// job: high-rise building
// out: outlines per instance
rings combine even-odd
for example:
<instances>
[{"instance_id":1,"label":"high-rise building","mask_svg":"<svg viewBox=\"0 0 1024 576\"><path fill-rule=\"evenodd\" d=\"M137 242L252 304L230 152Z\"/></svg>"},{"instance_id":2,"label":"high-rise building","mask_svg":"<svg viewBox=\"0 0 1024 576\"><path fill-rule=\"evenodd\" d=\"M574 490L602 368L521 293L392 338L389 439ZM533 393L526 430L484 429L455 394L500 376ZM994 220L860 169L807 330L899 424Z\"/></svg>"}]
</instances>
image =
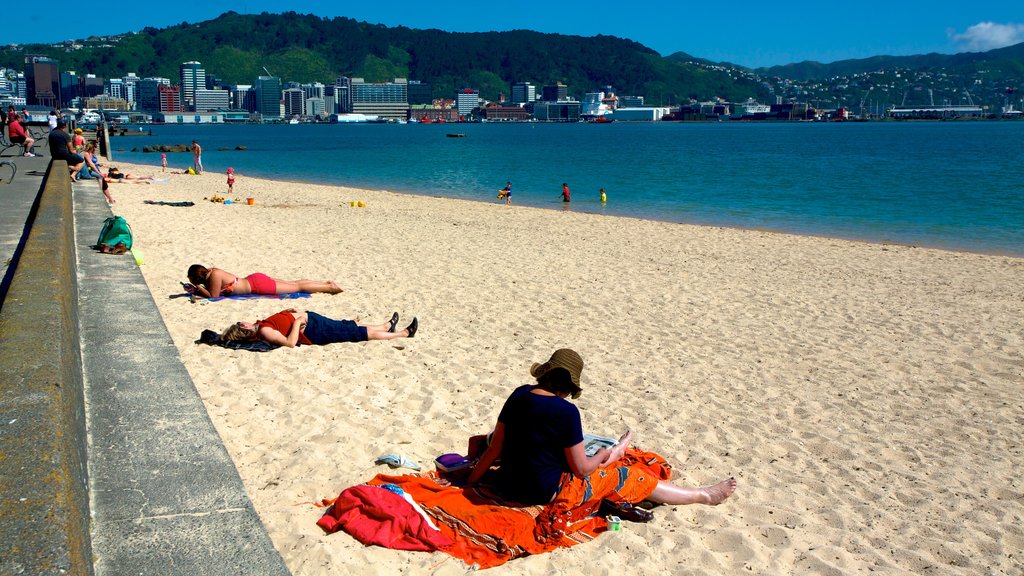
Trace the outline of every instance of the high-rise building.
<instances>
[{"instance_id":1,"label":"high-rise building","mask_svg":"<svg viewBox=\"0 0 1024 576\"><path fill-rule=\"evenodd\" d=\"M335 86L336 111L340 113L352 113L352 79L342 76L336 79Z\"/></svg>"},{"instance_id":2,"label":"high-rise building","mask_svg":"<svg viewBox=\"0 0 1024 576\"><path fill-rule=\"evenodd\" d=\"M317 83L303 84L299 87L303 90L306 99L313 98L318 98L323 99L325 95L325 87L323 83L315 82Z\"/></svg>"},{"instance_id":3,"label":"high-rise building","mask_svg":"<svg viewBox=\"0 0 1024 576\"><path fill-rule=\"evenodd\" d=\"M313 117L323 117L326 113L326 106L324 98L307 98L304 103L305 115Z\"/></svg>"},{"instance_id":4,"label":"high-rise building","mask_svg":"<svg viewBox=\"0 0 1024 576\"><path fill-rule=\"evenodd\" d=\"M536 101L536 87L529 82L518 82L511 85L511 92L510 103L515 104L523 104Z\"/></svg>"},{"instance_id":5,"label":"high-rise building","mask_svg":"<svg viewBox=\"0 0 1024 576\"><path fill-rule=\"evenodd\" d=\"M256 110L255 103L255 91L251 85L243 85L239 84L231 87L232 99L232 108L239 110L245 110L251 113Z\"/></svg>"},{"instance_id":6,"label":"high-rise building","mask_svg":"<svg viewBox=\"0 0 1024 576\"><path fill-rule=\"evenodd\" d=\"M81 91L80 96L84 98L90 98L103 94L104 86L103 79L97 77L93 74L86 74L86 76L81 79Z\"/></svg>"},{"instance_id":7,"label":"high-rise building","mask_svg":"<svg viewBox=\"0 0 1024 576\"><path fill-rule=\"evenodd\" d=\"M184 111L181 99L181 87L177 85L172 85L158 84L159 107L159 111L166 113L176 113Z\"/></svg>"},{"instance_id":8,"label":"high-rise building","mask_svg":"<svg viewBox=\"0 0 1024 576\"><path fill-rule=\"evenodd\" d=\"M136 93L136 109L149 112L157 112L161 110L161 102L159 86L170 86L170 80L166 78L156 77L148 77L139 80L135 83Z\"/></svg>"},{"instance_id":9,"label":"high-rise building","mask_svg":"<svg viewBox=\"0 0 1024 576\"><path fill-rule=\"evenodd\" d=\"M280 118L282 113L281 110L281 78L270 76L258 76L256 83L256 111L260 113L264 118Z\"/></svg>"},{"instance_id":10,"label":"high-rise building","mask_svg":"<svg viewBox=\"0 0 1024 576\"><path fill-rule=\"evenodd\" d=\"M104 92L108 97L126 100L125 93L124 84L122 80L118 78L111 78L106 81Z\"/></svg>"},{"instance_id":11,"label":"high-rise building","mask_svg":"<svg viewBox=\"0 0 1024 576\"><path fill-rule=\"evenodd\" d=\"M137 82L141 79L133 72L127 74L121 79L124 86L125 100L131 104L135 103L137 99L136 89Z\"/></svg>"},{"instance_id":12,"label":"high-rise building","mask_svg":"<svg viewBox=\"0 0 1024 576\"><path fill-rule=\"evenodd\" d=\"M204 112L214 110L227 110L230 106L230 95L227 90L219 89L210 89L200 88L195 91L195 103L194 107L196 112Z\"/></svg>"},{"instance_id":13,"label":"high-rise building","mask_svg":"<svg viewBox=\"0 0 1024 576\"><path fill-rule=\"evenodd\" d=\"M201 63L197 61L183 62L179 67L182 102L190 109L194 109L195 101L195 91L206 87L206 75Z\"/></svg>"},{"instance_id":14,"label":"high-rise building","mask_svg":"<svg viewBox=\"0 0 1024 576\"><path fill-rule=\"evenodd\" d=\"M408 101L410 105L419 105L432 104L433 100L432 85L421 81L408 81Z\"/></svg>"},{"instance_id":15,"label":"high-rise building","mask_svg":"<svg viewBox=\"0 0 1024 576\"><path fill-rule=\"evenodd\" d=\"M479 92L478 90L466 88L458 91L456 95L456 106L460 115L463 116L469 116L475 108L479 107Z\"/></svg>"},{"instance_id":16,"label":"high-rise building","mask_svg":"<svg viewBox=\"0 0 1024 576\"><path fill-rule=\"evenodd\" d=\"M542 100L549 102L563 101L568 99L567 90L567 86L559 82L555 85L547 85L542 88Z\"/></svg>"},{"instance_id":17,"label":"high-rise building","mask_svg":"<svg viewBox=\"0 0 1024 576\"><path fill-rule=\"evenodd\" d=\"M352 112L384 118L406 119L409 108L407 92L408 81L403 78L396 78L394 82L384 83L365 83L362 78L351 78L351 92Z\"/></svg>"},{"instance_id":18,"label":"high-rise building","mask_svg":"<svg viewBox=\"0 0 1024 576\"><path fill-rule=\"evenodd\" d=\"M60 73L61 95L61 106L68 106L72 101L80 96L79 79L75 71L65 71Z\"/></svg>"},{"instance_id":19,"label":"high-rise building","mask_svg":"<svg viewBox=\"0 0 1024 576\"><path fill-rule=\"evenodd\" d=\"M304 114L304 108L305 94L301 88L288 88L282 92L282 98L284 102L284 112L286 117L296 116L300 116Z\"/></svg>"},{"instance_id":20,"label":"high-rise building","mask_svg":"<svg viewBox=\"0 0 1024 576\"><path fill-rule=\"evenodd\" d=\"M60 77L58 69L58 61L44 56L25 56L25 71L24 75L26 86L26 100L28 105L35 105L56 108L60 106Z\"/></svg>"}]
</instances>

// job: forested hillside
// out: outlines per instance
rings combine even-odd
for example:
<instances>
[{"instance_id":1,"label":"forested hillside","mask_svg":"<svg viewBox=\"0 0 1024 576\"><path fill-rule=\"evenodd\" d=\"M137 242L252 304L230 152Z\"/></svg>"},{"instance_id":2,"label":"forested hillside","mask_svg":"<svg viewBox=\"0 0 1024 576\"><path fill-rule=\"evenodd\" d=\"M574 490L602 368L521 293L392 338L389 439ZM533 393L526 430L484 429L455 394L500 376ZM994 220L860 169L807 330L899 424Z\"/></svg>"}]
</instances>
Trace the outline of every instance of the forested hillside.
<instances>
[{"instance_id":1,"label":"forested hillside","mask_svg":"<svg viewBox=\"0 0 1024 576\"><path fill-rule=\"evenodd\" d=\"M371 82L403 77L433 83L435 96L451 97L455 90L466 87L478 88L484 98L497 99L499 93L508 93L510 82L529 81L538 86L563 82L571 95L578 97L611 84L622 94L643 95L650 104L674 104L691 98L706 99L716 96L733 100L767 97L764 88L748 77L733 78L725 71L666 59L639 43L610 36L580 37L520 30L507 32L461 33L373 25L346 18L324 18L296 13L245 15L229 12L211 21L159 29L150 28L113 39L84 39L75 50L62 45L28 45L0 48L0 65L21 70L25 54L40 54L59 59L61 69L94 74L100 77L119 77L131 71L141 76L162 76L177 80L179 63L198 59L207 72L230 83L250 84L266 70L286 81L332 83L338 75L362 77Z\"/></svg>"}]
</instances>

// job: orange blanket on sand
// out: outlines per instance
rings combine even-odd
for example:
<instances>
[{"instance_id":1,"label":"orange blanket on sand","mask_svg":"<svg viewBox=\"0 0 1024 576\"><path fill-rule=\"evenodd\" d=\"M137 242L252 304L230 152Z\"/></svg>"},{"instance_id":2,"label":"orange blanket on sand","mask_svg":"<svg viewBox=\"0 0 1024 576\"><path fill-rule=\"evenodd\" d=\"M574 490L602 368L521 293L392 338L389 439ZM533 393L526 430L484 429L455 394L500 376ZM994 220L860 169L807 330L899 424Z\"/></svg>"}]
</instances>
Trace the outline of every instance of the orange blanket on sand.
<instances>
[{"instance_id":1,"label":"orange blanket on sand","mask_svg":"<svg viewBox=\"0 0 1024 576\"><path fill-rule=\"evenodd\" d=\"M525 506L504 500L494 492L482 486L468 489L439 485L431 474L392 476L380 474L367 483L374 486L396 484L416 501L440 529L440 545L417 548L400 545L392 547L407 549L438 549L464 561L468 565L490 568L522 556L541 553L590 541L607 529L607 520L594 515L600 505L601 497L590 492L591 484L579 481L565 482L555 502L542 506ZM659 455L631 448L619 466L666 480L671 476L671 466ZM346 527L337 521L341 515L352 511L335 510L332 506L318 524L329 532ZM619 499L615 493L609 499Z\"/></svg>"}]
</instances>

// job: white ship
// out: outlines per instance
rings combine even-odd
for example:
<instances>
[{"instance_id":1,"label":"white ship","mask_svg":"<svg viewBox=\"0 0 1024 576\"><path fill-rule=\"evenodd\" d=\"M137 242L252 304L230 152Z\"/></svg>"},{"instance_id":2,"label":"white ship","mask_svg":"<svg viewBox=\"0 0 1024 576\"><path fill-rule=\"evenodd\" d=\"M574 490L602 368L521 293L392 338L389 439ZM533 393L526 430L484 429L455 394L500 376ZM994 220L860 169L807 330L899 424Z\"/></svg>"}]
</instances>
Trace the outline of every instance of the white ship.
<instances>
[{"instance_id":1,"label":"white ship","mask_svg":"<svg viewBox=\"0 0 1024 576\"><path fill-rule=\"evenodd\" d=\"M593 92L586 93L582 102L580 114L583 119L589 121L608 121L618 106L618 99L613 92Z\"/></svg>"},{"instance_id":2,"label":"white ship","mask_svg":"<svg viewBox=\"0 0 1024 576\"><path fill-rule=\"evenodd\" d=\"M749 97L745 103L737 103L733 105L731 117L734 118L752 117L758 114L768 114L771 110L771 105L761 104Z\"/></svg>"}]
</instances>

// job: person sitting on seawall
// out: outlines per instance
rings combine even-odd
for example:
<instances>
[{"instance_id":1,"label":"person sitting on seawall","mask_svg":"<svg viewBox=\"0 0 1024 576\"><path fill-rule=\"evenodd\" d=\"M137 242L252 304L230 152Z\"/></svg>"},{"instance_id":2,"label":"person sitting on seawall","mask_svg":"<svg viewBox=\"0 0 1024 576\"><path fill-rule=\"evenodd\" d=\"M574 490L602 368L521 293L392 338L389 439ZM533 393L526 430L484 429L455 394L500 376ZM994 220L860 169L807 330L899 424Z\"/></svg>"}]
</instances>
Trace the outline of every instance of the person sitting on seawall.
<instances>
[{"instance_id":1,"label":"person sitting on seawall","mask_svg":"<svg viewBox=\"0 0 1024 576\"><path fill-rule=\"evenodd\" d=\"M266 295L285 294L299 292L336 294L343 291L335 281L318 281L303 279L291 281L278 280L261 273L254 273L242 278L218 268L207 268L197 263L189 267L187 275L195 290L193 297L210 298L222 296L251 294Z\"/></svg>"},{"instance_id":2,"label":"person sitting on seawall","mask_svg":"<svg viewBox=\"0 0 1024 576\"><path fill-rule=\"evenodd\" d=\"M89 143L83 148L82 155L86 164L81 170L79 174L80 178L92 178L106 181L99 167L98 159L95 155L95 144Z\"/></svg>"},{"instance_id":3,"label":"person sitting on seawall","mask_svg":"<svg viewBox=\"0 0 1024 576\"><path fill-rule=\"evenodd\" d=\"M31 138L21 123L21 121L17 114L14 114L13 119L9 119L8 128L9 140L14 144L20 144L24 147L23 154L26 157L32 157L36 156L33 151L35 140Z\"/></svg>"},{"instance_id":4,"label":"person sitting on seawall","mask_svg":"<svg viewBox=\"0 0 1024 576\"><path fill-rule=\"evenodd\" d=\"M703 488L686 488L659 479L648 470L620 463L632 439L632 433L627 431L612 448L601 448L592 456L587 456L579 411L567 398L577 398L581 394L580 380L584 360L572 349L559 349L543 364L533 364L530 372L538 383L517 387L508 398L501 410L487 446L467 478L467 486L485 479L505 496L521 503L538 505L565 501L574 507L601 500L632 504L647 500L658 503L678 505L699 503L717 506L736 490L737 482L733 477ZM642 509L624 506L626 510L636 515L628 520L649 521L653 515ZM491 467L500 457L500 465L494 472Z\"/></svg>"},{"instance_id":5,"label":"person sitting on seawall","mask_svg":"<svg viewBox=\"0 0 1024 576\"><path fill-rule=\"evenodd\" d=\"M287 309L262 320L254 322L238 322L230 326L222 332L221 338L228 341L251 341L258 340L273 344L291 348L300 345L323 345L346 342L361 342L371 340L386 340L414 337L418 329L418 321L415 317L406 328L400 331L395 331L400 316L395 312L389 321L378 325L363 325L351 320L335 320L310 311L300 312L294 309Z\"/></svg>"},{"instance_id":6,"label":"person sitting on seawall","mask_svg":"<svg viewBox=\"0 0 1024 576\"><path fill-rule=\"evenodd\" d=\"M79 173L85 163L83 157L74 151L72 144L72 138L66 131L66 121L62 118L58 118L55 123L55 127L50 132L48 136L48 145L51 153L54 160L64 160L68 165L72 180L77 181Z\"/></svg>"}]
</instances>

